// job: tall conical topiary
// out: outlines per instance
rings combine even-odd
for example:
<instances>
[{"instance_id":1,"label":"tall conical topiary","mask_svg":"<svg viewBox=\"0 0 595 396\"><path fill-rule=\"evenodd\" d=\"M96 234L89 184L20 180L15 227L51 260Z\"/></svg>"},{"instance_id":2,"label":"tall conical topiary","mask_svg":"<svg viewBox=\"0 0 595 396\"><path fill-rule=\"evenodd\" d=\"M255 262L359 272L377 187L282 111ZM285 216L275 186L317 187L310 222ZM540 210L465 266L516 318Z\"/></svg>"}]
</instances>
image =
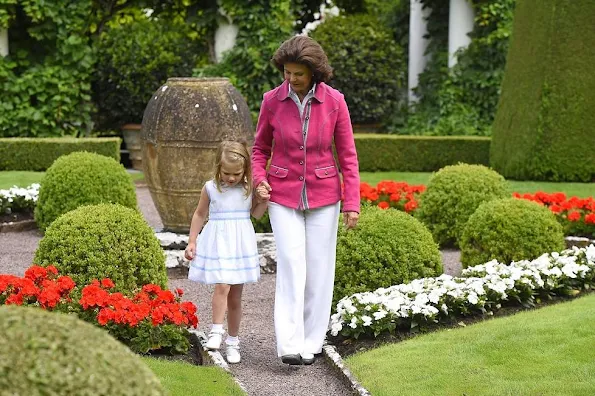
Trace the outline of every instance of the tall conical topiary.
<instances>
[{"instance_id":1,"label":"tall conical topiary","mask_svg":"<svg viewBox=\"0 0 595 396\"><path fill-rule=\"evenodd\" d=\"M595 178L595 74L592 70L595 63L595 2L591 0L518 0L515 12L513 30L498 109L493 129L491 148L491 167L507 178L517 179L590 182Z\"/></svg>"}]
</instances>

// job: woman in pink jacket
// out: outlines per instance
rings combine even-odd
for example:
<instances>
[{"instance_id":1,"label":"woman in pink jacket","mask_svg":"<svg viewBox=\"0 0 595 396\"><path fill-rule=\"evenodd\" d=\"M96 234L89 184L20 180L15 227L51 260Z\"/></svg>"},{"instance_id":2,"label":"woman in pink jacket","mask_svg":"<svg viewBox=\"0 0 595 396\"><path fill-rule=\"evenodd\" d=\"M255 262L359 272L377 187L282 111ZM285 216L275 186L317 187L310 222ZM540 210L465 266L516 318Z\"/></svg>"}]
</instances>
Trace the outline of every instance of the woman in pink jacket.
<instances>
[{"instance_id":1,"label":"woman in pink jacket","mask_svg":"<svg viewBox=\"0 0 595 396\"><path fill-rule=\"evenodd\" d=\"M295 36L282 44L272 58L272 62L284 75L284 83L263 95L252 158L254 184L261 199L270 199L269 214L277 248L277 271L274 316L278 356L288 365L313 364L316 354L321 353L329 321L334 281L337 233L342 196L341 180L344 186L343 213L345 227L352 228L356 226L360 208L358 160L348 108L342 94L326 84L333 74L327 57L320 45L312 39L304 36ZM333 154L333 143L338 157L339 168Z\"/></svg>"}]
</instances>

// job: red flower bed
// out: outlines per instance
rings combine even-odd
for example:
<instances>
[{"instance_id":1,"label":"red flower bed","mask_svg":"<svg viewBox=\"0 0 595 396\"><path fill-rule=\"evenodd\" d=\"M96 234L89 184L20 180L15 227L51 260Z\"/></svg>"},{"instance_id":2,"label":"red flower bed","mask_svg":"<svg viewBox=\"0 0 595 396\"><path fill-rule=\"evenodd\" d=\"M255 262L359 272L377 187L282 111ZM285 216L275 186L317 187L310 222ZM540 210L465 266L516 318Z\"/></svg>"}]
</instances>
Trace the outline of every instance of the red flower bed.
<instances>
[{"instance_id":1,"label":"red flower bed","mask_svg":"<svg viewBox=\"0 0 595 396\"><path fill-rule=\"evenodd\" d=\"M364 182L360 184L360 194L362 202L366 202L384 209L393 208L405 211L411 214L418 206L419 195L425 190L425 186L421 185L410 185L404 182L384 181L380 181L375 188Z\"/></svg>"},{"instance_id":2,"label":"red flower bed","mask_svg":"<svg viewBox=\"0 0 595 396\"><path fill-rule=\"evenodd\" d=\"M595 199L591 197L582 199L577 197L567 198L564 193L550 193L538 192L534 194L525 194L513 193L513 197L534 201L546 206L553 212L564 227L566 235L595 237ZM381 181L374 187L364 182L360 184L361 203L368 203L384 209L395 208L413 214L417 208L420 196L425 190L425 185L410 185L405 182Z\"/></svg>"},{"instance_id":3,"label":"red flower bed","mask_svg":"<svg viewBox=\"0 0 595 396\"><path fill-rule=\"evenodd\" d=\"M538 192L534 194L526 194L512 193L515 198L530 200L548 207L552 212L556 214L558 219L564 227L567 235L595 237L595 199L592 197L582 199L574 196L567 199L565 194L560 192L554 193Z\"/></svg>"},{"instance_id":4,"label":"red flower bed","mask_svg":"<svg viewBox=\"0 0 595 396\"><path fill-rule=\"evenodd\" d=\"M128 297L120 293L112 293L108 291L116 286L110 279L96 280L79 290L72 279L67 276L60 276L56 268L52 266L45 267L31 266L22 278L12 275L0 275L0 304L12 304L28 306L37 306L43 309L77 314L80 318L105 328L115 337L138 352L144 353L154 350L166 349L176 353L185 353L190 345L186 336L186 328L198 326L197 307L191 302L181 302L183 291L177 288L175 294L168 290L162 290L158 285L148 284L132 297Z\"/></svg>"}]
</instances>

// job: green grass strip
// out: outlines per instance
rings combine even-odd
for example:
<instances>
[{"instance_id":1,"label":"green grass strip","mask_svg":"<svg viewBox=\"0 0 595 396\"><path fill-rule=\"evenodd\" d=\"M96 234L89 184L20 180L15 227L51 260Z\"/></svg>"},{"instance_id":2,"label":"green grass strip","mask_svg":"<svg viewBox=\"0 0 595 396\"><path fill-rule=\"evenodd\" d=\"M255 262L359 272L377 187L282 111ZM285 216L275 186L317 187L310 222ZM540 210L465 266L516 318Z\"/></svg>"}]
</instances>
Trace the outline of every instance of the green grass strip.
<instances>
[{"instance_id":1,"label":"green grass strip","mask_svg":"<svg viewBox=\"0 0 595 396\"><path fill-rule=\"evenodd\" d=\"M432 333L351 356L347 360L347 364L361 383L375 396L392 395L595 395L595 361L593 355L595 341L595 294L572 301L459 328Z\"/></svg>"},{"instance_id":2,"label":"green grass strip","mask_svg":"<svg viewBox=\"0 0 595 396\"><path fill-rule=\"evenodd\" d=\"M164 388L173 396L195 396L245 395L229 374L220 368L215 366L195 366L187 363L144 357L143 360L156 375L160 380Z\"/></svg>"}]
</instances>

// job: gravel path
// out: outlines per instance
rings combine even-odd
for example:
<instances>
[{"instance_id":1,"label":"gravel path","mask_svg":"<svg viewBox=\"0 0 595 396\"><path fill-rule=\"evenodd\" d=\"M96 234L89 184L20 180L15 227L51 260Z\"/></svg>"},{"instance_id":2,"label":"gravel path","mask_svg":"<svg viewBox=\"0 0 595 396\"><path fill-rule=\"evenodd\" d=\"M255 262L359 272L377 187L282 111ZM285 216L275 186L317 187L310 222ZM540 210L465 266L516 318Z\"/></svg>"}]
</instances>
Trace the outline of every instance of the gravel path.
<instances>
[{"instance_id":1,"label":"gravel path","mask_svg":"<svg viewBox=\"0 0 595 396\"><path fill-rule=\"evenodd\" d=\"M243 307L244 313L240 335L242 348L242 363L230 366L233 373L244 385L250 395L284 396L291 395L307 396L312 395L352 395L351 391L324 359L318 359L312 366L289 366L282 364L276 356L273 321L273 308L275 284L275 275L262 275L260 283L246 285L244 289ZM0 233L0 273L9 273L22 276L26 268L31 265L37 245L42 236L37 230L14 233ZM199 328L207 333L211 315L210 296L212 287L202 285L183 279L170 279L170 288L181 287L185 292L184 298L197 303L200 323ZM147 188L143 186L137 186L137 194L140 209L150 225L158 231L163 227ZM452 275L460 274L459 252L455 250L442 251L445 272Z\"/></svg>"}]
</instances>

